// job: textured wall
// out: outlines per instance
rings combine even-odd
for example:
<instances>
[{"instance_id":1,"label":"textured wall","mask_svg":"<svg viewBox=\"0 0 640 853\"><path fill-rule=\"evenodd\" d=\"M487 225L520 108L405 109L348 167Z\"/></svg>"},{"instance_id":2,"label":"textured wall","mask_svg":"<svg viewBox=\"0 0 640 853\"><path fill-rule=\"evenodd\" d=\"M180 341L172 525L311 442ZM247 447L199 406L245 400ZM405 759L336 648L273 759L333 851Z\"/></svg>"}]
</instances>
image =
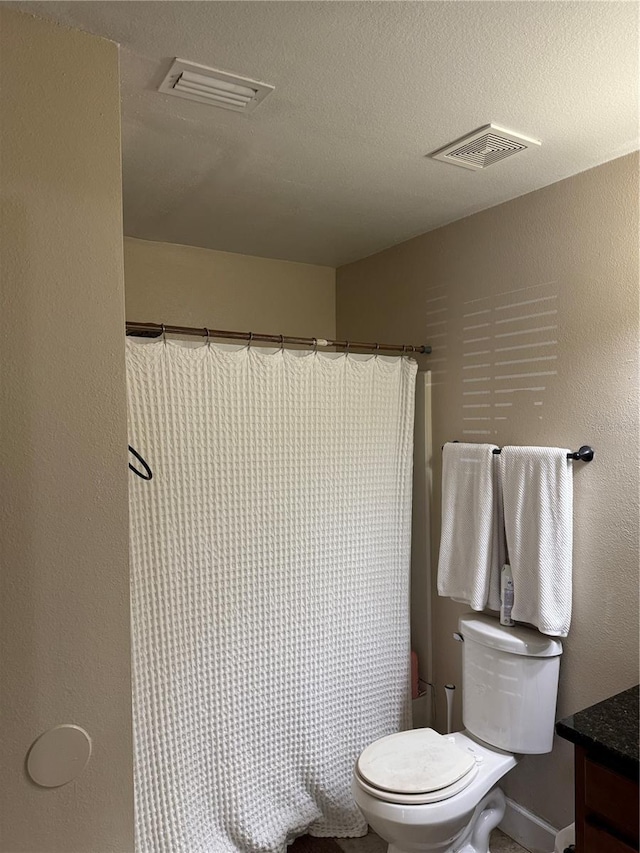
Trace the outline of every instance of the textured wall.
<instances>
[{"instance_id":1,"label":"textured wall","mask_svg":"<svg viewBox=\"0 0 640 853\"><path fill-rule=\"evenodd\" d=\"M435 352L420 363L432 369L434 503L431 520L434 566L439 542L440 444L451 439L562 446L594 445L597 458L590 464L575 463L574 610L571 632L564 644L558 714L562 717L638 682L638 248L638 157L629 155L337 270L338 336L432 343ZM506 783L506 793L556 826L563 826L572 820L572 749L559 739L551 755L527 758ZM460 649L451 636L462 608L453 601L434 598L433 650L439 695L438 720L443 724L443 683L460 683ZM423 656L427 653L423 631L413 626Z\"/></svg>"},{"instance_id":2,"label":"textured wall","mask_svg":"<svg viewBox=\"0 0 640 853\"><path fill-rule=\"evenodd\" d=\"M2 702L1 850L5 853L128 853L133 850L133 829L125 386L123 334L124 307L122 250L118 56L115 44L1 8L1 78L11 83L2 87L2 334L0 342L2 373L2 578L0 627ZM74 723L87 729L93 740L93 759L76 781L59 788L41 789L29 781L24 766L26 753L37 735L59 723Z\"/></svg>"},{"instance_id":3,"label":"textured wall","mask_svg":"<svg viewBox=\"0 0 640 853\"><path fill-rule=\"evenodd\" d=\"M125 238L126 313L129 320L159 322L216 328L301 336L334 338L335 332L335 272L333 268L263 258L178 245Z\"/></svg>"}]
</instances>

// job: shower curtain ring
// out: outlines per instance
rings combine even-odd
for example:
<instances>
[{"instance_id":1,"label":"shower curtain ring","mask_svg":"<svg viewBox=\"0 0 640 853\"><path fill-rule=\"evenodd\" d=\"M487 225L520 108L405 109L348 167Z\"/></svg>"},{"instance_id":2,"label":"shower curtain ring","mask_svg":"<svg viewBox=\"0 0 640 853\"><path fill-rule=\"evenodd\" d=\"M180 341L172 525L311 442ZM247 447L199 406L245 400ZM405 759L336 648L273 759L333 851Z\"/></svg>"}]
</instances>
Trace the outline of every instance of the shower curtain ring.
<instances>
[{"instance_id":1,"label":"shower curtain ring","mask_svg":"<svg viewBox=\"0 0 640 853\"><path fill-rule=\"evenodd\" d=\"M375 348L375 356L377 359L379 352L380 348L380 344L378 343L376 343Z\"/></svg>"},{"instance_id":2,"label":"shower curtain ring","mask_svg":"<svg viewBox=\"0 0 640 853\"><path fill-rule=\"evenodd\" d=\"M317 354L318 345L318 341L317 338L313 338L314 349L314 353Z\"/></svg>"},{"instance_id":3,"label":"shower curtain ring","mask_svg":"<svg viewBox=\"0 0 640 853\"><path fill-rule=\"evenodd\" d=\"M248 350L250 350L253 339L254 336L252 332L249 332L249 337L247 347Z\"/></svg>"},{"instance_id":4,"label":"shower curtain ring","mask_svg":"<svg viewBox=\"0 0 640 853\"><path fill-rule=\"evenodd\" d=\"M206 342L207 348L210 344L210 333L207 327L206 329L206 326L204 330L206 334Z\"/></svg>"},{"instance_id":5,"label":"shower curtain ring","mask_svg":"<svg viewBox=\"0 0 640 853\"><path fill-rule=\"evenodd\" d=\"M284 337L281 333L280 338L280 352L284 352Z\"/></svg>"},{"instance_id":6,"label":"shower curtain ring","mask_svg":"<svg viewBox=\"0 0 640 853\"><path fill-rule=\"evenodd\" d=\"M166 336L165 325L163 324L161 324L161 332L163 343L167 344L166 343Z\"/></svg>"},{"instance_id":7,"label":"shower curtain ring","mask_svg":"<svg viewBox=\"0 0 640 853\"><path fill-rule=\"evenodd\" d=\"M345 345L345 357L347 357L349 355L350 343L348 340L346 340Z\"/></svg>"}]
</instances>

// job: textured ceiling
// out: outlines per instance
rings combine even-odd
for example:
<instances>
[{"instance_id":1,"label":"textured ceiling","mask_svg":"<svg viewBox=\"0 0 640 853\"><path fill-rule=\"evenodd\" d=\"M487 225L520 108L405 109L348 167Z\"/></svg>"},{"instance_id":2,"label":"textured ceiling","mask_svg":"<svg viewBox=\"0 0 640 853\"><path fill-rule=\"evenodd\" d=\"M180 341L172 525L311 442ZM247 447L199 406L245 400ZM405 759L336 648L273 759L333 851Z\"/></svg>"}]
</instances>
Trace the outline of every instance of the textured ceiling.
<instances>
[{"instance_id":1,"label":"textured ceiling","mask_svg":"<svg viewBox=\"0 0 640 853\"><path fill-rule=\"evenodd\" d=\"M450 2L35 2L12 4L26 11L110 38L121 44L125 232L130 236L336 266L620 156L638 147L638 4L634 2ZM246 116L160 94L155 91L175 56L275 84L275 91L252 115ZM542 149L513 157L478 173L425 159L427 153L490 121L543 140Z\"/></svg>"}]
</instances>

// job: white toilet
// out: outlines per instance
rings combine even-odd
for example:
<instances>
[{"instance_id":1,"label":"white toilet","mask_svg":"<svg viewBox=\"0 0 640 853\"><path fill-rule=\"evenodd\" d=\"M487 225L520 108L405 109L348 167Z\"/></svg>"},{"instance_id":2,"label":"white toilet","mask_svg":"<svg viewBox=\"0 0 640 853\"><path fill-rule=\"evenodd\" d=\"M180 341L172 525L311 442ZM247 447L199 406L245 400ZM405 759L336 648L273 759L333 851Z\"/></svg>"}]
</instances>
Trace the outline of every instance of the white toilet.
<instances>
[{"instance_id":1,"label":"white toilet","mask_svg":"<svg viewBox=\"0 0 640 853\"><path fill-rule=\"evenodd\" d=\"M368 824L389 844L388 853L406 853L422 851L433 853L488 853L488 837L504 816L505 798L497 783L518 761L523 754L542 754L552 750L561 643L530 628L501 626L497 619L473 612L460 618L458 639L463 639L463 731L443 737L431 729L417 729L387 736L366 747L356 764L352 787L353 795Z\"/></svg>"}]
</instances>

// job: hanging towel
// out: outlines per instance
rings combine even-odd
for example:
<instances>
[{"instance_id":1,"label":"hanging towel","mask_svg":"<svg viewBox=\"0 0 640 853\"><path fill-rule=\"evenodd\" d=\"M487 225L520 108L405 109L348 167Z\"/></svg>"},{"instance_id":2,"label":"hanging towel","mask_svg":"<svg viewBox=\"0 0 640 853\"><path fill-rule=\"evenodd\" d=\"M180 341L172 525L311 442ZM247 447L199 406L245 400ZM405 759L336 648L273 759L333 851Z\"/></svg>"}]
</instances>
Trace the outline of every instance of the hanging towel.
<instances>
[{"instance_id":1,"label":"hanging towel","mask_svg":"<svg viewBox=\"0 0 640 853\"><path fill-rule=\"evenodd\" d=\"M473 610L483 610L487 604L490 590L498 590L501 554L499 545L502 523L498 516L497 466L493 452L495 445L459 443L446 443L443 450L442 495L442 518L438 576L438 594L468 604ZM495 607L495 592L492 592L491 606Z\"/></svg>"},{"instance_id":2,"label":"hanging towel","mask_svg":"<svg viewBox=\"0 0 640 853\"><path fill-rule=\"evenodd\" d=\"M491 610L499 611L501 606L501 571L504 564L508 561L504 522L503 492L500 468L500 455L492 453L494 481L494 506L492 555L487 606Z\"/></svg>"},{"instance_id":3,"label":"hanging towel","mask_svg":"<svg viewBox=\"0 0 640 853\"><path fill-rule=\"evenodd\" d=\"M532 623L543 633L553 636L567 637L571 616L572 578L572 520L573 506L572 467L567 458L568 450L560 448L524 447L504 447L500 456L506 538L514 585L513 620Z\"/></svg>"}]
</instances>

